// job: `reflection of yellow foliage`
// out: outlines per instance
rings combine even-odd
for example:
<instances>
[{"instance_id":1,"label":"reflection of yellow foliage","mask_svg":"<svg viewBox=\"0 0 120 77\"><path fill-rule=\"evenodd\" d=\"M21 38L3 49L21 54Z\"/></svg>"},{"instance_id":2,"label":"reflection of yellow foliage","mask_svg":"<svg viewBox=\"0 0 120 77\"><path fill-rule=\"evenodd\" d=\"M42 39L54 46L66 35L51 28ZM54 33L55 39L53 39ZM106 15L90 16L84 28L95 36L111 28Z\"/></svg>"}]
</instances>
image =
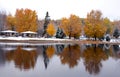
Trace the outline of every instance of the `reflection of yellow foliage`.
<instances>
[{"instance_id":1,"label":"reflection of yellow foliage","mask_svg":"<svg viewBox=\"0 0 120 77\"><path fill-rule=\"evenodd\" d=\"M87 72L88 70L90 74L95 73L95 74L99 73L100 69L100 67L102 67L101 61L104 60L108 59L108 57L104 51L100 48L98 47L89 47L91 48L87 48L83 53L84 61L86 62L84 62Z\"/></svg>"},{"instance_id":2,"label":"reflection of yellow foliage","mask_svg":"<svg viewBox=\"0 0 120 77\"><path fill-rule=\"evenodd\" d=\"M102 49L98 47L94 48L95 47L89 47L91 48L87 48L84 52L83 54L84 58L90 60L88 59L93 59L97 61L95 62L98 62L102 60L106 60L108 57Z\"/></svg>"},{"instance_id":3,"label":"reflection of yellow foliage","mask_svg":"<svg viewBox=\"0 0 120 77\"><path fill-rule=\"evenodd\" d=\"M15 51L14 52L10 52L6 53L7 60L11 61L12 60L13 60L16 66L17 67L21 69L22 70L23 69L27 69L34 68L36 60L36 56L37 56L35 51L31 51L31 52L23 50L21 50L21 47L17 47L19 48Z\"/></svg>"},{"instance_id":4,"label":"reflection of yellow foliage","mask_svg":"<svg viewBox=\"0 0 120 77\"><path fill-rule=\"evenodd\" d=\"M70 46L66 47L60 55L61 62L64 64L68 64L70 68L71 68L78 64L78 60L80 59L80 47L77 45L72 46L68 45Z\"/></svg>"},{"instance_id":5,"label":"reflection of yellow foliage","mask_svg":"<svg viewBox=\"0 0 120 77\"><path fill-rule=\"evenodd\" d=\"M8 61L12 61L14 58L14 52L16 51L10 51L12 52L6 53L6 57Z\"/></svg>"},{"instance_id":6,"label":"reflection of yellow foliage","mask_svg":"<svg viewBox=\"0 0 120 77\"><path fill-rule=\"evenodd\" d=\"M49 46L46 51L46 53L48 57L49 58L50 58L54 55L55 51L54 47L53 46Z\"/></svg>"},{"instance_id":7,"label":"reflection of yellow foliage","mask_svg":"<svg viewBox=\"0 0 120 77\"><path fill-rule=\"evenodd\" d=\"M54 25L51 23L50 23L47 28L47 33L51 36L53 36L54 35L56 31Z\"/></svg>"}]
</instances>

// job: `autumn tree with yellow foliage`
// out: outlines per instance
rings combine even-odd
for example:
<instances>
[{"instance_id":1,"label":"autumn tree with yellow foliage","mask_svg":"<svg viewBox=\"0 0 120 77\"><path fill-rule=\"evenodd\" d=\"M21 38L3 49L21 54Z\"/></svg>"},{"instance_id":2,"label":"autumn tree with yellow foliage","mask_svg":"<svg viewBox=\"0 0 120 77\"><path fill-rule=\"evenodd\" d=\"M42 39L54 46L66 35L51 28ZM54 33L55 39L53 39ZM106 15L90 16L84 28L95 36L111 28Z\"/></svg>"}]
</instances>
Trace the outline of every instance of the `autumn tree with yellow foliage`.
<instances>
[{"instance_id":1,"label":"autumn tree with yellow foliage","mask_svg":"<svg viewBox=\"0 0 120 77\"><path fill-rule=\"evenodd\" d=\"M10 14L7 16L7 24L9 29L14 30L15 30L15 27L16 21L15 17Z\"/></svg>"},{"instance_id":2,"label":"autumn tree with yellow foliage","mask_svg":"<svg viewBox=\"0 0 120 77\"><path fill-rule=\"evenodd\" d=\"M73 37L78 38L80 36L81 32L81 22L79 17L75 15L71 15L69 19L65 18L62 19L61 22L60 28L62 28L64 32L68 37L69 35L69 38Z\"/></svg>"},{"instance_id":3,"label":"autumn tree with yellow foliage","mask_svg":"<svg viewBox=\"0 0 120 77\"><path fill-rule=\"evenodd\" d=\"M49 25L48 23L47 32L49 36L54 36L54 35L56 32L56 30L53 23L50 23Z\"/></svg>"},{"instance_id":4,"label":"autumn tree with yellow foliage","mask_svg":"<svg viewBox=\"0 0 120 77\"><path fill-rule=\"evenodd\" d=\"M107 28L106 33L111 34L113 33L114 29L113 23L107 18L107 17L103 19L104 24L106 27Z\"/></svg>"},{"instance_id":5,"label":"autumn tree with yellow foliage","mask_svg":"<svg viewBox=\"0 0 120 77\"><path fill-rule=\"evenodd\" d=\"M16 12L15 16L16 18L16 28L18 32L29 31L37 31L37 16L36 11L33 11L29 9L17 9Z\"/></svg>"},{"instance_id":6,"label":"autumn tree with yellow foliage","mask_svg":"<svg viewBox=\"0 0 120 77\"><path fill-rule=\"evenodd\" d=\"M87 18L85 24L84 31L86 36L89 37L95 38L96 41L97 39L98 38L102 38L106 32L106 26L105 28L102 16L102 13L101 12L96 10L97 11L92 10L91 12L87 14Z\"/></svg>"}]
</instances>

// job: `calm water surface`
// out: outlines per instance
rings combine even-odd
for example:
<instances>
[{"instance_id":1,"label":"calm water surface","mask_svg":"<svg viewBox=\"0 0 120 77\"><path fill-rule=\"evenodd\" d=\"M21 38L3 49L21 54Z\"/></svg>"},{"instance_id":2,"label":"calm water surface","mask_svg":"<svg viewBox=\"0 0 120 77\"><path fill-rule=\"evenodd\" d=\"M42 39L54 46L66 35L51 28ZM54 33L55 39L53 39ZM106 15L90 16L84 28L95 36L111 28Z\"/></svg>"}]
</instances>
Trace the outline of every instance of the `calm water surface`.
<instances>
[{"instance_id":1,"label":"calm water surface","mask_svg":"<svg viewBox=\"0 0 120 77\"><path fill-rule=\"evenodd\" d=\"M0 77L120 77L120 49L119 45L105 45L107 44L95 45L91 44L87 45L83 44L79 45L68 44L48 45L14 45L4 44L0 44Z\"/></svg>"}]
</instances>

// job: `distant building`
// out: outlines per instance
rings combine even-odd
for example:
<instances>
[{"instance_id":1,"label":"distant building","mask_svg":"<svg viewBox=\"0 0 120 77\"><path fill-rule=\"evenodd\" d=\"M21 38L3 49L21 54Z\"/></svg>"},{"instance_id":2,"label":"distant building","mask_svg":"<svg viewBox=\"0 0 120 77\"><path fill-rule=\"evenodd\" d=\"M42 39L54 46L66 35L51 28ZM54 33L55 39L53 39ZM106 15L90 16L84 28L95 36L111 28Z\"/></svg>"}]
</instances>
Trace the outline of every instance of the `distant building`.
<instances>
[{"instance_id":1,"label":"distant building","mask_svg":"<svg viewBox=\"0 0 120 77\"><path fill-rule=\"evenodd\" d=\"M19 33L15 31L10 30L6 30L4 31L0 31L0 36L11 37L15 37L19 36Z\"/></svg>"},{"instance_id":2,"label":"distant building","mask_svg":"<svg viewBox=\"0 0 120 77\"><path fill-rule=\"evenodd\" d=\"M35 32L29 31L25 31L27 32L22 32L20 35L23 37L37 37L37 33Z\"/></svg>"}]
</instances>

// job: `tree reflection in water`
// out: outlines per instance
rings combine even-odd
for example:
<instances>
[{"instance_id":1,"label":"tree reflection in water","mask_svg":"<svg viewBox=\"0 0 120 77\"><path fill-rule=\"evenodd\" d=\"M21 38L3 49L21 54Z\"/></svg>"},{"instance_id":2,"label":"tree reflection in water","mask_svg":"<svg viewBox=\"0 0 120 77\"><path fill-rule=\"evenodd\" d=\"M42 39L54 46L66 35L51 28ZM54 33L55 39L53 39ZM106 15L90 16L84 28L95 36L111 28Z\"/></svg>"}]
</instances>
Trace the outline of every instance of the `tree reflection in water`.
<instances>
[{"instance_id":1,"label":"tree reflection in water","mask_svg":"<svg viewBox=\"0 0 120 77\"><path fill-rule=\"evenodd\" d=\"M50 45L52 46L48 46L48 48L46 49L46 53L48 57L48 58L52 58L55 53L55 51L54 46Z\"/></svg>"},{"instance_id":2,"label":"tree reflection in water","mask_svg":"<svg viewBox=\"0 0 120 77\"><path fill-rule=\"evenodd\" d=\"M120 58L120 50L119 45L113 45L113 52L114 50L113 55L115 56L112 56L116 59Z\"/></svg>"},{"instance_id":3,"label":"tree reflection in water","mask_svg":"<svg viewBox=\"0 0 120 77\"><path fill-rule=\"evenodd\" d=\"M8 61L14 61L16 67L21 69L22 71L23 69L26 70L32 68L34 68L36 61L37 58L35 57L37 57L36 54L37 56L36 51L32 50L34 51L30 51L22 50L20 46L19 46L16 51L11 51L6 53L6 57Z\"/></svg>"},{"instance_id":4,"label":"tree reflection in water","mask_svg":"<svg viewBox=\"0 0 120 77\"><path fill-rule=\"evenodd\" d=\"M84 64L87 72L88 71L90 74L98 74L100 71L101 66L102 67L101 61L103 60L107 60L108 58L108 57L103 50L103 49L95 45L93 45L85 49L85 50L83 53Z\"/></svg>"},{"instance_id":5,"label":"tree reflection in water","mask_svg":"<svg viewBox=\"0 0 120 77\"><path fill-rule=\"evenodd\" d=\"M7 47L5 47L0 49L2 54L0 55L1 59L0 63L2 60L13 61L15 65L15 66L21 70L28 70L35 67L35 66L38 56L43 56L43 60L45 68L47 69L49 63L51 58L54 58L54 55L56 55L61 58L60 59L62 64L66 64L70 67L68 68L73 68L78 65L78 61L79 63L81 56L82 58L84 63L83 63L85 67L87 72L89 72L89 74L99 74L101 67L102 69L102 65L101 61L107 60L110 57L117 59L120 58L120 50L119 45L116 45L110 46L106 44L96 45L83 45L85 44L79 45L60 45L61 44L54 46L54 45L32 46L19 46L15 49L17 50L12 50L4 52L6 50L2 50ZM26 47L30 47L30 49L26 49Z\"/></svg>"},{"instance_id":6,"label":"tree reflection in water","mask_svg":"<svg viewBox=\"0 0 120 77\"><path fill-rule=\"evenodd\" d=\"M56 45L56 50L57 54L61 53L65 47L65 45L59 44L60 45Z\"/></svg>"},{"instance_id":7,"label":"tree reflection in water","mask_svg":"<svg viewBox=\"0 0 120 77\"><path fill-rule=\"evenodd\" d=\"M68 64L70 68L72 68L77 65L80 58L80 49L79 45L69 45L65 48L64 49L60 54L60 57L62 64Z\"/></svg>"},{"instance_id":8,"label":"tree reflection in water","mask_svg":"<svg viewBox=\"0 0 120 77\"><path fill-rule=\"evenodd\" d=\"M42 56L43 54L45 68L47 69L48 63L49 63L49 59L46 53L47 47L48 46L43 46L43 52Z\"/></svg>"}]
</instances>

